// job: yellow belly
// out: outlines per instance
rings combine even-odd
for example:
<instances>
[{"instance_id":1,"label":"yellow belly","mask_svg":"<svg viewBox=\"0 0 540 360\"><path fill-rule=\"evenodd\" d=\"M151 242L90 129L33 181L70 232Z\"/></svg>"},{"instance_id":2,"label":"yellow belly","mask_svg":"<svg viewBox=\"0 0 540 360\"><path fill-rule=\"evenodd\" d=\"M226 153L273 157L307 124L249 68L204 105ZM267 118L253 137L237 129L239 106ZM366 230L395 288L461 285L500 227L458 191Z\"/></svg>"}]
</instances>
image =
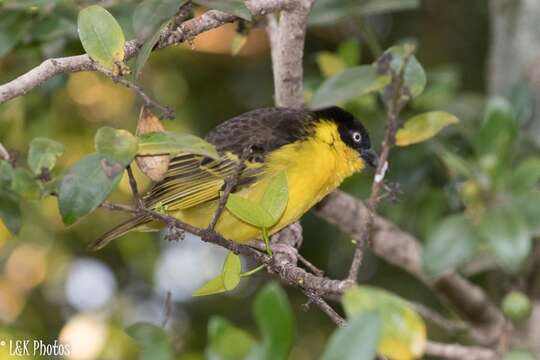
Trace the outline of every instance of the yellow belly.
<instances>
[{"instance_id":1,"label":"yellow belly","mask_svg":"<svg viewBox=\"0 0 540 360\"><path fill-rule=\"evenodd\" d=\"M264 176L258 181L236 193L255 202L260 202L270 180L279 172L284 170L287 175L289 197L286 209L277 224L270 231L270 235L296 221L325 196L336 188L344 179L363 168L364 164L357 152L346 146L341 140L334 124L330 123L326 126L322 126L318 130L316 136L308 140L287 145L272 153L266 160L267 165ZM237 242L244 243L261 235L261 230L240 220L225 209L216 226L216 231L226 238ZM199 228L207 227L217 207L217 201L212 201L184 210L176 211L170 215Z\"/></svg>"}]
</instances>

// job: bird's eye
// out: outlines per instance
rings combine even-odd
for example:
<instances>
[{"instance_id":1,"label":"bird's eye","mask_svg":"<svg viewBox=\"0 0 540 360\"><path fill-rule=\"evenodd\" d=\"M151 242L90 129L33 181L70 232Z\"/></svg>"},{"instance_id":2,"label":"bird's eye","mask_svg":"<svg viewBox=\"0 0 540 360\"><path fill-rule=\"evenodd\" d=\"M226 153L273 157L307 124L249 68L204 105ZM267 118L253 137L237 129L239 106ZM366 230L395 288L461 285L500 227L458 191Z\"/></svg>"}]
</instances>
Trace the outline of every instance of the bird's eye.
<instances>
[{"instance_id":1,"label":"bird's eye","mask_svg":"<svg viewBox=\"0 0 540 360\"><path fill-rule=\"evenodd\" d=\"M362 137L360 133L358 132L354 132L352 136L353 140L358 143L362 140Z\"/></svg>"}]
</instances>

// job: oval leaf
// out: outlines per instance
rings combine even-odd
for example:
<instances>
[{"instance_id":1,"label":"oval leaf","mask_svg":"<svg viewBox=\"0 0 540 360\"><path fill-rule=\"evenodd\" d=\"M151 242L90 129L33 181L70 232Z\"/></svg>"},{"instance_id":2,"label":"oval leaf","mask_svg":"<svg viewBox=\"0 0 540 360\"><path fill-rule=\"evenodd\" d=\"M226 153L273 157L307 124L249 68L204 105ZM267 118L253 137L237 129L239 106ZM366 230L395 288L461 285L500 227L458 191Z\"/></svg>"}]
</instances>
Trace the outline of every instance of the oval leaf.
<instances>
[{"instance_id":1,"label":"oval leaf","mask_svg":"<svg viewBox=\"0 0 540 360\"><path fill-rule=\"evenodd\" d=\"M365 313L352 318L346 326L335 331L329 341L326 349L321 360L342 360L375 359L380 330L381 326L379 318L376 313Z\"/></svg>"},{"instance_id":2,"label":"oval leaf","mask_svg":"<svg viewBox=\"0 0 540 360\"><path fill-rule=\"evenodd\" d=\"M262 345L258 350L261 359L286 359L291 348L294 335L294 323L293 314L289 302L285 293L277 283L270 283L260 290L255 298L254 307L254 314L263 339Z\"/></svg>"},{"instance_id":3,"label":"oval leaf","mask_svg":"<svg viewBox=\"0 0 540 360\"><path fill-rule=\"evenodd\" d=\"M488 209L483 216L480 225L480 232L482 236L492 249L496 258L500 265L513 272L517 272L521 270L531 250L531 236L526 222L519 212L515 208L508 206Z\"/></svg>"},{"instance_id":4,"label":"oval leaf","mask_svg":"<svg viewBox=\"0 0 540 360\"><path fill-rule=\"evenodd\" d=\"M389 75L393 74L396 75L400 73L404 64L405 59L408 58L403 75L404 85L407 91L404 97L408 99L415 98L423 92L427 82L427 78L423 68L416 58L411 52L414 49L408 44L400 46L395 46L388 49L376 62L380 70Z\"/></svg>"},{"instance_id":5,"label":"oval leaf","mask_svg":"<svg viewBox=\"0 0 540 360\"><path fill-rule=\"evenodd\" d=\"M455 116L449 113L438 111L430 112L418 115L408 120L402 128L397 131L396 136L396 144L400 146L405 146L421 142L430 139L444 128L459 121Z\"/></svg>"},{"instance_id":6,"label":"oval leaf","mask_svg":"<svg viewBox=\"0 0 540 360\"><path fill-rule=\"evenodd\" d=\"M478 242L478 236L473 227L463 214L458 214L444 219L437 225L427 238L425 248L423 252L423 265L426 272L433 276L438 276L447 271L463 263L472 257L475 247Z\"/></svg>"},{"instance_id":7,"label":"oval leaf","mask_svg":"<svg viewBox=\"0 0 540 360\"><path fill-rule=\"evenodd\" d=\"M125 40L123 32L120 26L114 17L105 9L97 5L92 5L80 11L78 18L78 33L83 47L91 58L105 67L109 69L114 70L117 63L123 62L124 56L124 50Z\"/></svg>"},{"instance_id":8,"label":"oval leaf","mask_svg":"<svg viewBox=\"0 0 540 360\"><path fill-rule=\"evenodd\" d=\"M175 15L179 8L185 4L188 0L143 0L135 9L133 15L133 29L137 37L140 41L144 41L148 39L159 30L161 26Z\"/></svg>"},{"instance_id":9,"label":"oval leaf","mask_svg":"<svg viewBox=\"0 0 540 360\"><path fill-rule=\"evenodd\" d=\"M131 163L137 153L138 147L138 141L136 137L126 130L120 129L116 129L109 127L102 127L97 132L95 136L95 146L97 153L110 162L117 163L125 167Z\"/></svg>"},{"instance_id":10,"label":"oval leaf","mask_svg":"<svg viewBox=\"0 0 540 360\"><path fill-rule=\"evenodd\" d=\"M368 286L355 286L348 289L344 294L342 300L347 317L350 318L369 312L376 312L379 316L381 323L381 329L378 347L378 353L389 358L402 359L408 359L419 358L424 354L426 343L426 328L422 319L411 307L406 301L386 291Z\"/></svg>"},{"instance_id":11,"label":"oval leaf","mask_svg":"<svg viewBox=\"0 0 540 360\"><path fill-rule=\"evenodd\" d=\"M236 194L229 194L226 205L227 210L228 210L242 221L260 228L270 228L275 222L272 216L260 205L250 200L244 198Z\"/></svg>"},{"instance_id":12,"label":"oval leaf","mask_svg":"<svg viewBox=\"0 0 540 360\"><path fill-rule=\"evenodd\" d=\"M209 9L214 9L222 11L231 14L251 22L252 17L250 12L247 8L242 0L194 0L193 2L199 5L201 5Z\"/></svg>"},{"instance_id":13,"label":"oval leaf","mask_svg":"<svg viewBox=\"0 0 540 360\"><path fill-rule=\"evenodd\" d=\"M20 200L16 194L12 192L8 191L4 191L0 189L0 218L3 222L9 231L13 234L18 234L20 230L22 221L21 219Z\"/></svg>"},{"instance_id":14,"label":"oval leaf","mask_svg":"<svg viewBox=\"0 0 540 360\"><path fill-rule=\"evenodd\" d=\"M237 286L240 281L241 266L241 262L240 257L232 252L229 252L226 258L224 263L222 275L224 288L228 291L233 290Z\"/></svg>"},{"instance_id":15,"label":"oval leaf","mask_svg":"<svg viewBox=\"0 0 540 360\"><path fill-rule=\"evenodd\" d=\"M218 153L213 145L198 137L190 134L179 134L171 132L152 132L139 136L139 146L138 155L161 155L168 154L173 155L181 152L185 152L202 155L215 159L219 159Z\"/></svg>"},{"instance_id":16,"label":"oval leaf","mask_svg":"<svg viewBox=\"0 0 540 360\"><path fill-rule=\"evenodd\" d=\"M227 291L225 287L222 274L212 279L207 282L202 286L195 291L192 295L194 297L211 295L221 293Z\"/></svg>"},{"instance_id":17,"label":"oval leaf","mask_svg":"<svg viewBox=\"0 0 540 360\"><path fill-rule=\"evenodd\" d=\"M288 191L287 176L285 171L280 171L277 175L273 177L263 196L262 200L261 205L271 216L274 222L277 223L283 214L287 206L288 200Z\"/></svg>"},{"instance_id":18,"label":"oval leaf","mask_svg":"<svg viewBox=\"0 0 540 360\"><path fill-rule=\"evenodd\" d=\"M318 109L338 104L369 93L383 89L390 82L390 76L386 75L379 75L374 67L370 65L364 65L347 69L339 74L329 78L317 89L309 105L310 109Z\"/></svg>"},{"instance_id":19,"label":"oval leaf","mask_svg":"<svg viewBox=\"0 0 540 360\"><path fill-rule=\"evenodd\" d=\"M102 166L102 162L100 156L96 154L92 154L85 157L75 164L70 170L68 174L63 177L60 183L58 198L60 211L63 221L67 225L71 225L81 217L86 215L95 210L107 197L110 193L117 185L121 177L121 174L111 177L107 176Z\"/></svg>"},{"instance_id":20,"label":"oval leaf","mask_svg":"<svg viewBox=\"0 0 540 360\"><path fill-rule=\"evenodd\" d=\"M63 144L46 138L36 138L31 141L27 161L30 168L34 174L39 175L44 168L50 171L54 168L57 158L63 154L64 148Z\"/></svg>"},{"instance_id":21,"label":"oval leaf","mask_svg":"<svg viewBox=\"0 0 540 360\"><path fill-rule=\"evenodd\" d=\"M234 326L227 320L219 316L213 316L210 320L208 326L208 334L209 344L206 350L207 359L224 360L228 360L247 359L250 351L256 343L252 336L246 332ZM234 347L230 345L234 343Z\"/></svg>"}]
</instances>

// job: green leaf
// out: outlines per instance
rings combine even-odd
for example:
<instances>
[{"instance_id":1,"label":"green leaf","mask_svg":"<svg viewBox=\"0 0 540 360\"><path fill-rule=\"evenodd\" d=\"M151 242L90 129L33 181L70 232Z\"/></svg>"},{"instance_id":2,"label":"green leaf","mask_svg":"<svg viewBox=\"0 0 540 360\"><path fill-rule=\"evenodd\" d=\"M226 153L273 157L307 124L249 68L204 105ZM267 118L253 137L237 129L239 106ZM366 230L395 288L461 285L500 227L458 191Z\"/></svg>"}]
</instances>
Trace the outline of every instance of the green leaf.
<instances>
[{"instance_id":1,"label":"green leaf","mask_svg":"<svg viewBox=\"0 0 540 360\"><path fill-rule=\"evenodd\" d=\"M454 268L462 264L473 256L478 237L473 226L463 214L458 214L446 218L439 222L427 238L425 247L423 253L423 265L426 272L433 276L438 276L449 270Z\"/></svg>"},{"instance_id":2,"label":"green leaf","mask_svg":"<svg viewBox=\"0 0 540 360\"><path fill-rule=\"evenodd\" d=\"M506 353L501 360L535 360L535 358L531 353L524 351L512 351L507 353Z\"/></svg>"},{"instance_id":3,"label":"green leaf","mask_svg":"<svg viewBox=\"0 0 540 360\"><path fill-rule=\"evenodd\" d=\"M193 297L204 296L216 294L221 293L227 291L226 287L225 289L223 275L221 274L213 278L204 284L199 288L192 294Z\"/></svg>"},{"instance_id":4,"label":"green leaf","mask_svg":"<svg viewBox=\"0 0 540 360\"><path fill-rule=\"evenodd\" d=\"M137 37L140 41L144 41L150 38L162 25L173 17L181 6L185 4L188 0L143 0L135 9L133 15L133 28Z\"/></svg>"},{"instance_id":5,"label":"green leaf","mask_svg":"<svg viewBox=\"0 0 540 360\"><path fill-rule=\"evenodd\" d=\"M540 180L540 157L529 157L520 162L515 169L508 172L503 181L506 189L511 192L516 193L526 191L532 191Z\"/></svg>"},{"instance_id":6,"label":"green leaf","mask_svg":"<svg viewBox=\"0 0 540 360\"><path fill-rule=\"evenodd\" d=\"M347 317L352 318L370 312L376 312L379 316L381 323L381 328L378 346L378 353L389 358L402 359L406 359L421 358L425 350L426 342L426 328L422 319L411 307L406 301L386 291L368 286L354 286L345 291L342 301Z\"/></svg>"},{"instance_id":7,"label":"green leaf","mask_svg":"<svg viewBox=\"0 0 540 360\"><path fill-rule=\"evenodd\" d=\"M110 177L106 175L103 164L106 160L101 158L98 154L93 154L85 157L75 164L70 170L68 174L63 177L59 186L59 191L58 198L60 211L63 221L67 225L71 225L80 218L94 211L107 197L117 185L121 177L121 174Z\"/></svg>"},{"instance_id":8,"label":"green leaf","mask_svg":"<svg viewBox=\"0 0 540 360\"><path fill-rule=\"evenodd\" d=\"M268 212L274 221L274 223L277 223L283 214L287 206L288 200L288 189L287 176L285 171L281 171L273 177L264 194L261 203L262 208Z\"/></svg>"},{"instance_id":9,"label":"green leaf","mask_svg":"<svg viewBox=\"0 0 540 360\"><path fill-rule=\"evenodd\" d=\"M78 18L78 33L83 47L90 57L108 69L114 70L117 63L121 63L124 58L124 48L125 40L123 32L120 26L113 16L105 9L97 5L92 5L80 11Z\"/></svg>"},{"instance_id":10,"label":"green leaf","mask_svg":"<svg viewBox=\"0 0 540 360\"><path fill-rule=\"evenodd\" d=\"M222 11L231 14L248 21L251 21L252 17L250 12L247 8L242 0L194 0L193 2L197 4L205 7L209 9L214 9Z\"/></svg>"},{"instance_id":11,"label":"green leaf","mask_svg":"<svg viewBox=\"0 0 540 360\"><path fill-rule=\"evenodd\" d=\"M30 169L38 176L44 168L50 171L54 168L58 157L62 155L64 151L64 147L61 143L45 138L36 138L31 141L27 161Z\"/></svg>"},{"instance_id":12,"label":"green leaf","mask_svg":"<svg viewBox=\"0 0 540 360\"><path fill-rule=\"evenodd\" d=\"M23 13L18 11L11 11L5 12L5 10L0 18L0 57L1 57L9 53L17 44L20 40L28 23L25 19Z\"/></svg>"},{"instance_id":13,"label":"green leaf","mask_svg":"<svg viewBox=\"0 0 540 360\"><path fill-rule=\"evenodd\" d=\"M400 146L405 146L422 142L431 138L446 127L459 121L455 116L449 113L440 111L431 112L425 113L415 116L407 121L402 128L397 131L396 136L396 144Z\"/></svg>"},{"instance_id":14,"label":"green leaf","mask_svg":"<svg viewBox=\"0 0 540 360\"><path fill-rule=\"evenodd\" d=\"M321 360L351 360L364 359L366 360L375 358L381 328L381 324L377 314L368 312L354 317L351 319L346 327L336 330L330 339Z\"/></svg>"},{"instance_id":15,"label":"green leaf","mask_svg":"<svg viewBox=\"0 0 540 360\"><path fill-rule=\"evenodd\" d=\"M240 281L241 265L240 257L232 252L229 252L225 260L223 267L222 275L223 279L223 284L224 288L228 291L233 290L237 286Z\"/></svg>"},{"instance_id":16,"label":"green leaf","mask_svg":"<svg viewBox=\"0 0 540 360\"><path fill-rule=\"evenodd\" d=\"M173 155L182 152L187 152L201 155L209 157L213 159L219 159L219 155L213 145L198 137L190 134L179 134L171 132L151 132L139 136L139 146L138 155L161 155L168 154Z\"/></svg>"},{"instance_id":17,"label":"green leaf","mask_svg":"<svg viewBox=\"0 0 540 360\"><path fill-rule=\"evenodd\" d=\"M360 42L355 39L345 41L340 44L337 51L340 57L346 65L348 67L352 67L358 65L360 61L361 49Z\"/></svg>"},{"instance_id":18,"label":"green leaf","mask_svg":"<svg viewBox=\"0 0 540 360\"><path fill-rule=\"evenodd\" d=\"M40 197L41 189L39 184L35 178L32 173L25 169L21 168L17 168L14 173L13 178L11 185L11 189L25 200L35 200Z\"/></svg>"},{"instance_id":19,"label":"green leaf","mask_svg":"<svg viewBox=\"0 0 540 360\"><path fill-rule=\"evenodd\" d=\"M366 0L362 1L354 0L317 0L314 5L308 20L309 25L330 25L352 16L358 16L393 12L413 9L419 6L420 0Z\"/></svg>"},{"instance_id":20,"label":"green leaf","mask_svg":"<svg viewBox=\"0 0 540 360\"><path fill-rule=\"evenodd\" d=\"M95 147L98 154L110 162L121 164L124 167L130 164L133 160L138 150L138 139L128 131L121 129L116 129L109 127L101 127L97 132L95 136Z\"/></svg>"},{"instance_id":21,"label":"green leaf","mask_svg":"<svg viewBox=\"0 0 540 360\"><path fill-rule=\"evenodd\" d=\"M219 316L213 316L210 320L208 326L208 335L209 343L206 349L206 357L210 360L229 360L246 359L250 351L256 343L252 336L241 329L234 326L224 318Z\"/></svg>"},{"instance_id":22,"label":"green leaf","mask_svg":"<svg viewBox=\"0 0 540 360\"><path fill-rule=\"evenodd\" d=\"M260 290L255 298L254 307L254 314L263 339L261 347L258 350L259 359L270 360L279 360L286 359L292 345L295 329L293 314L289 302L285 293L277 283L274 282L267 285Z\"/></svg>"},{"instance_id":23,"label":"green leaf","mask_svg":"<svg viewBox=\"0 0 540 360\"><path fill-rule=\"evenodd\" d=\"M174 353L170 342L163 328L154 325L149 323L144 323L137 323L130 326L126 329L126 333L136 341L142 349L141 360L174 360Z\"/></svg>"},{"instance_id":24,"label":"green leaf","mask_svg":"<svg viewBox=\"0 0 540 360\"><path fill-rule=\"evenodd\" d=\"M526 222L531 233L535 236L540 236L540 206L537 205L540 204L540 191L529 191L512 197L512 207L517 210L518 210L521 216Z\"/></svg>"},{"instance_id":25,"label":"green leaf","mask_svg":"<svg viewBox=\"0 0 540 360\"><path fill-rule=\"evenodd\" d=\"M235 216L247 223L260 228L268 228L275 224L274 217L260 205L248 199L246 199L237 194L231 193L227 199L226 208Z\"/></svg>"},{"instance_id":26,"label":"green leaf","mask_svg":"<svg viewBox=\"0 0 540 360\"><path fill-rule=\"evenodd\" d=\"M385 51L385 52L376 62L380 70L389 75L392 73L397 75L401 72L405 59L408 58L404 72L404 83L405 87L408 91L406 98L415 98L423 92L427 82L427 78L423 68L416 58L411 52L411 46L407 44L400 46L394 46Z\"/></svg>"},{"instance_id":27,"label":"green leaf","mask_svg":"<svg viewBox=\"0 0 540 360\"><path fill-rule=\"evenodd\" d=\"M343 72L348 67L345 63L342 58L333 53L327 51L317 53L316 60L320 71L325 78L337 75Z\"/></svg>"},{"instance_id":28,"label":"green leaf","mask_svg":"<svg viewBox=\"0 0 540 360\"><path fill-rule=\"evenodd\" d=\"M467 160L458 155L453 152L446 149L441 146L437 148L437 153L447 168L451 176L461 176L470 179L474 178L475 174L474 168L472 164Z\"/></svg>"},{"instance_id":29,"label":"green leaf","mask_svg":"<svg viewBox=\"0 0 540 360\"><path fill-rule=\"evenodd\" d=\"M20 200L18 196L14 193L9 191L5 191L0 189L0 218L11 233L16 234L20 232L22 220L21 219Z\"/></svg>"},{"instance_id":30,"label":"green leaf","mask_svg":"<svg viewBox=\"0 0 540 360\"><path fill-rule=\"evenodd\" d=\"M499 170L507 167L512 146L516 137L518 128L513 109L509 102L502 98L493 98L487 103L484 119L482 126L474 139L475 150L483 169L492 174L496 174Z\"/></svg>"},{"instance_id":31,"label":"green leaf","mask_svg":"<svg viewBox=\"0 0 540 360\"><path fill-rule=\"evenodd\" d=\"M145 41L136 59L135 64L135 77L137 78L142 74L142 70L148 59L151 53L154 46L158 41L160 37L162 29L163 29L168 25L165 23L157 30L156 30L154 34Z\"/></svg>"},{"instance_id":32,"label":"green leaf","mask_svg":"<svg viewBox=\"0 0 540 360\"><path fill-rule=\"evenodd\" d=\"M480 233L492 250L499 264L511 272L517 272L521 270L531 250L531 235L526 222L518 211L510 206L501 206L493 208L489 208L484 214L481 220L480 227Z\"/></svg>"},{"instance_id":33,"label":"green leaf","mask_svg":"<svg viewBox=\"0 0 540 360\"><path fill-rule=\"evenodd\" d=\"M2 159L0 159L0 190L10 188L11 184L14 174L14 170L10 163Z\"/></svg>"},{"instance_id":34,"label":"green leaf","mask_svg":"<svg viewBox=\"0 0 540 360\"><path fill-rule=\"evenodd\" d=\"M338 104L366 94L380 90L389 83L390 79L389 75L379 75L374 67L370 65L363 65L348 69L335 76L328 78L316 91L309 105L310 109L318 109Z\"/></svg>"}]
</instances>

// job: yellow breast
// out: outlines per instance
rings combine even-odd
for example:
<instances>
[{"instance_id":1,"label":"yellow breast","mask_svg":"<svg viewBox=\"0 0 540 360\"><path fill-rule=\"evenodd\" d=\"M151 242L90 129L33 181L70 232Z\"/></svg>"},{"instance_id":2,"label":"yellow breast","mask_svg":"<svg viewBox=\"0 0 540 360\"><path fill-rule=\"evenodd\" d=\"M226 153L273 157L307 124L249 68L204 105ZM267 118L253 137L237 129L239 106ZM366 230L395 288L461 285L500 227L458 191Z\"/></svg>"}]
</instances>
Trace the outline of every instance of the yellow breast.
<instances>
[{"instance_id":1,"label":"yellow breast","mask_svg":"<svg viewBox=\"0 0 540 360\"><path fill-rule=\"evenodd\" d=\"M313 136L308 139L286 145L267 156L265 173L260 180L248 187L241 190L238 194L253 201L259 202L274 175L281 171L285 171L287 175L289 196L288 203L283 215L277 224L270 230L271 234L298 220L301 216L325 196L339 186L343 180L364 167L364 163L357 152L347 146L341 139L335 123L322 121L318 124ZM226 238L242 243L260 236L260 230L239 220L228 211L224 211L216 226L216 230ZM178 212L175 216L186 222L198 227L206 227L210 220L217 206L217 202L212 202L190 209Z\"/></svg>"}]
</instances>

